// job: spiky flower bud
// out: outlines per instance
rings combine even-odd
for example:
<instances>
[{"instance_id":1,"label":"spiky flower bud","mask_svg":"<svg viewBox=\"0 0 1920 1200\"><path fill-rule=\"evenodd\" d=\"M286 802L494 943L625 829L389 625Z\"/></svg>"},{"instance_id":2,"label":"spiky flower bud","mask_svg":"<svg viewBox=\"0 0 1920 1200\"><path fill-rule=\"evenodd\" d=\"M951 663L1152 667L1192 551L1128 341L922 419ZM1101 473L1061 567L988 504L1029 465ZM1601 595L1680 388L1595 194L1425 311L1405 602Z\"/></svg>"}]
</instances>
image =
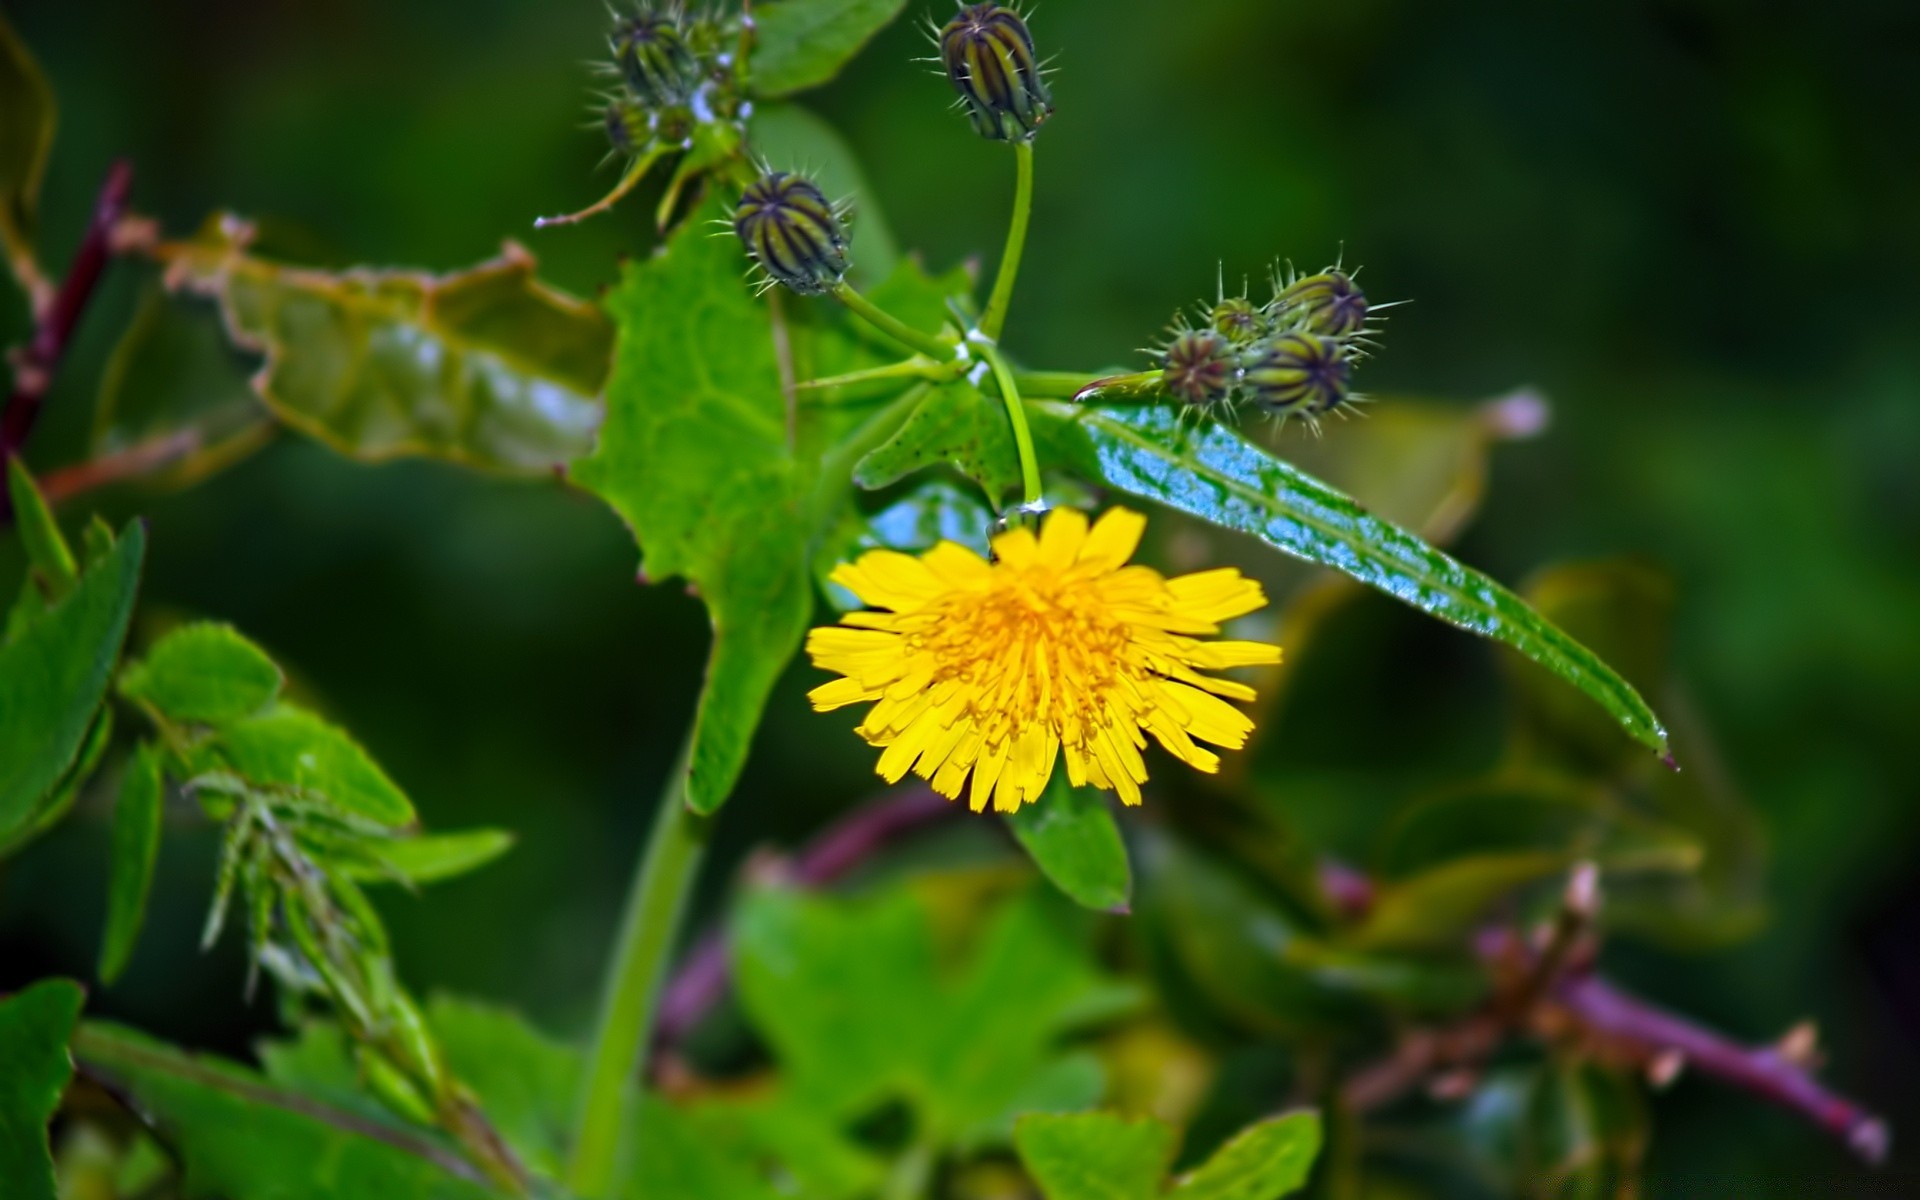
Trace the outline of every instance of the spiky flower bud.
<instances>
[{"instance_id":1,"label":"spiky flower bud","mask_svg":"<svg viewBox=\"0 0 1920 1200\"><path fill-rule=\"evenodd\" d=\"M624 155L634 155L652 136L650 116L646 108L625 97L616 97L608 103L604 116L607 137L615 152Z\"/></svg>"},{"instance_id":2,"label":"spiky flower bud","mask_svg":"<svg viewBox=\"0 0 1920 1200\"><path fill-rule=\"evenodd\" d=\"M734 214L734 228L753 261L772 279L803 295L825 294L841 281L850 266L847 231L840 214L813 183L798 175L777 171L768 173L747 188Z\"/></svg>"},{"instance_id":3,"label":"spiky flower bud","mask_svg":"<svg viewBox=\"0 0 1920 1200\"><path fill-rule=\"evenodd\" d=\"M1212 328L1236 345L1244 346L1253 344L1265 331L1263 316L1255 306L1243 297L1222 299L1206 314Z\"/></svg>"},{"instance_id":4,"label":"spiky flower bud","mask_svg":"<svg viewBox=\"0 0 1920 1200\"><path fill-rule=\"evenodd\" d=\"M966 5L939 32L940 57L948 77L961 97L979 135L994 140L1028 140L1052 114L1053 106L1028 27L1018 13L1002 5L989 2Z\"/></svg>"},{"instance_id":5,"label":"spiky flower bud","mask_svg":"<svg viewBox=\"0 0 1920 1200\"><path fill-rule=\"evenodd\" d=\"M1332 337L1346 337L1359 333L1366 323L1369 307L1366 295L1349 275L1337 269L1331 269L1322 273L1297 279L1278 290L1274 303L1275 312L1283 319L1297 322L1306 330Z\"/></svg>"},{"instance_id":6,"label":"spiky flower bud","mask_svg":"<svg viewBox=\"0 0 1920 1200\"><path fill-rule=\"evenodd\" d=\"M1205 408L1220 404L1230 397L1239 370L1228 338L1217 331L1205 330L1180 333L1163 351L1163 385L1173 397L1191 406Z\"/></svg>"},{"instance_id":7,"label":"spiky flower bud","mask_svg":"<svg viewBox=\"0 0 1920 1200\"><path fill-rule=\"evenodd\" d=\"M642 103L656 107L684 101L700 83L701 65L686 40L679 10L663 12L646 9L616 25L613 37L614 55L626 84Z\"/></svg>"},{"instance_id":8,"label":"spiky flower bud","mask_svg":"<svg viewBox=\"0 0 1920 1200\"><path fill-rule=\"evenodd\" d=\"M1335 339L1308 332L1294 331L1277 335L1250 353L1244 363L1243 379L1253 400L1275 414L1317 416L1331 412L1350 398L1351 361L1345 348Z\"/></svg>"}]
</instances>

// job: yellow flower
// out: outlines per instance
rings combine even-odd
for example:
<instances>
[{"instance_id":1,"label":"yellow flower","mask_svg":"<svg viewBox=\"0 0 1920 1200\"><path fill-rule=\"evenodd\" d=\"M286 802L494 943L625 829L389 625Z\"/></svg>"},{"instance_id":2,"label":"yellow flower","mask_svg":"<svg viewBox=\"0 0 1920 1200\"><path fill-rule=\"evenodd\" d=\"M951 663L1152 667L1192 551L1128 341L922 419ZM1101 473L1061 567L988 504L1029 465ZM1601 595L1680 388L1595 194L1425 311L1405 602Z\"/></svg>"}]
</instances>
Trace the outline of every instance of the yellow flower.
<instances>
[{"instance_id":1,"label":"yellow flower","mask_svg":"<svg viewBox=\"0 0 1920 1200\"><path fill-rule=\"evenodd\" d=\"M835 569L831 578L877 610L846 614L842 626L813 629L806 647L816 666L844 675L809 694L817 711L873 702L858 733L883 751L876 771L892 783L911 770L948 798L958 798L971 773L970 808L1011 812L1042 794L1064 749L1070 782L1117 791L1128 805L1140 804L1147 733L1180 759L1205 772L1218 771L1220 759L1195 740L1240 749L1254 725L1224 699L1253 700L1253 688L1200 672L1279 662L1279 647L1254 642L1198 640L1220 632L1218 623L1254 611L1267 602L1258 584L1230 567L1169 579L1146 567L1127 565L1146 526L1142 515L1111 509L1093 526L1076 510L1052 512L1038 535L1020 528L994 538L992 564L968 548L946 541L920 557L877 549Z\"/></svg>"}]
</instances>

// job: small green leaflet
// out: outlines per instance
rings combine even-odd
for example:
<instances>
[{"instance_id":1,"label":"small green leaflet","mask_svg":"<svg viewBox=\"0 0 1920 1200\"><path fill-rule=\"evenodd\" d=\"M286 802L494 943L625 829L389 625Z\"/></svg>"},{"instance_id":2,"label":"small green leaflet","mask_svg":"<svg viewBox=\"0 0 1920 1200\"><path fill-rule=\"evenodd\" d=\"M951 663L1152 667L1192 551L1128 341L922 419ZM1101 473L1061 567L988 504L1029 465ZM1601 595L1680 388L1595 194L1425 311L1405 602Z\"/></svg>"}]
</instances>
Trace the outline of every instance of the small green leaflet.
<instances>
[{"instance_id":1,"label":"small green leaflet","mask_svg":"<svg viewBox=\"0 0 1920 1200\"><path fill-rule=\"evenodd\" d=\"M0 844L34 821L41 805L68 774L83 750L121 650L137 590L145 546L144 527L130 524L103 559L84 572L69 594L22 621L0 648Z\"/></svg>"},{"instance_id":2,"label":"small green leaflet","mask_svg":"<svg viewBox=\"0 0 1920 1200\"><path fill-rule=\"evenodd\" d=\"M122 974L143 922L160 840L164 786L159 753L150 745L142 745L127 766L115 806L112 833L112 861L109 888L107 925L98 973L103 983L111 983Z\"/></svg>"},{"instance_id":3,"label":"small green leaflet","mask_svg":"<svg viewBox=\"0 0 1920 1200\"><path fill-rule=\"evenodd\" d=\"M828 82L856 55L866 42L895 18L904 6L904 0L776 0L754 8L757 37L751 63L750 86L756 95L767 98L784 96Z\"/></svg>"},{"instance_id":4,"label":"small green leaflet","mask_svg":"<svg viewBox=\"0 0 1920 1200\"><path fill-rule=\"evenodd\" d=\"M149 703L170 719L178 722L219 724L236 721L260 712L278 696L284 681L281 672L266 654L227 625L197 622L175 630L160 640L142 661L123 672L118 688L127 699Z\"/></svg>"},{"instance_id":5,"label":"small green leaflet","mask_svg":"<svg viewBox=\"0 0 1920 1200\"><path fill-rule=\"evenodd\" d=\"M1343 572L1441 620L1507 644L1573 685L1607 710L1631 736L1658 752L1666 752L1667 733L1639 693L1613 669L1503 586L1365 510L1351 500L1218 424L1185 428L1174 410L1163 404L1111 409L1040 401L1031 405L1044 462L1067 465L1091 478L1253 537L1287 554Z\"/></svg>"},{"instance_id":6,"label":"small green leaflet","mask_svg":"<svg viewBox=\"0 0 1920 1200\"><path fill-rule=\"evenodd\" d=\"M5 1183L7 1200L55 1200L56 1188L46 1132L73 1071L67 1045L85 998L80 988L68 981L52 979L0 1002L0 1183Z\"/></svg>"},{"instance_id":7,"label":"small green leaflet","mask_svg":"<svg viewBox=\"0 0 1920 1200\"><path fill-rule=\"evenodd\" d=\"M1046 1200L1153 1200L1164 1195L1171 1200L1277 1200L1304 1187L1321 1147L1321 1126L1316 1113L1301 1112L1257 1122L1234 1136L1199 1167L1167 1188L1163 1179L1175 1142L1173 1129L1153 1117L1131 1120L1112 1114L1028 1115L1016 1125L1015 1144L1022 1162L1037 1181Z\"/></svg>"},{"instance_id":8,"label":"small green leaflet","mask_svg":"<svg viewBox=\"0 0 1920 1200\"><path fill-rule=\"evenodd\" d=\"M1008 825L1044 875L1074 901L1089 909L1125 913L1130 906L1132 882L1127 853L1106 795L1095 788L1073 788L1063 772L1059 772L1039 800L1007 818Z\"/></svg>"}]
</instances>

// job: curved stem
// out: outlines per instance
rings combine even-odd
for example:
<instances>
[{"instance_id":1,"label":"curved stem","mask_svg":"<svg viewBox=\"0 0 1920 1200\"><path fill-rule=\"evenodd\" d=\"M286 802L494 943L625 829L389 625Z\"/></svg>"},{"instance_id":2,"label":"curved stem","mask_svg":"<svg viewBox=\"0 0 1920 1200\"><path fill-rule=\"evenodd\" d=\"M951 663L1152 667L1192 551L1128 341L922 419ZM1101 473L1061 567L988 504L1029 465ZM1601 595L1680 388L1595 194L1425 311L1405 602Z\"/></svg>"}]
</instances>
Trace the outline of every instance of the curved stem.
<instances>
[{"instance_id":1,"label":"curved stem","mask_svg":"<svg viewBox=\"0 0 1920 1200\"><path fill-rule=\"evenodd\" d=\"M1033 184L1033 146L1030 139L1014 143L1017 168L1016 194L1012 220L995 285L979 327L986 336L997 341L1004 326L1024 251L1031 217Z\"/></svg>"},{"instance_id":2,"label":"curved stem","mask_svg":"<svg viewBox=\"0 0 1920 1200\"><path fill-rule=\"evenodd\" d=\"M954 356L954 347L941 339L914 329L879 307L843 280L835 285L831 294L849 309L880 331L906 347L941 363L951 360Z\"/></svg>"},{"instance_id":3,"label":"curved stem","mask_svg":"<svg viewBox=\"0 0 1920 1200\"><path fill-rule=\"evenodd\" d=\"M1043 494L1035 449L1024 403L1014 374L997 345L983 338L976 338L974 344L990 365L1005 404L1012 427L1022 473L1024 502L1028 507L1039 503Z\"/></svg>"},{"instance_id":4,"label":"curved stem","mask_svg":"<svg viewBox=\"0 0 1920 1200\"><path fill-rule=\"evenodd\" d=\"M686 808L684 788L692 746L691 728L662 794L649 842L633 881L608 977L577 1122L577 1138L567 1177L571 1191L593 1200L611 1196L629 1095L649 1039L661 983L666 972L689 890L704 851L710 821Z\"/></svg>"}]
</instances>

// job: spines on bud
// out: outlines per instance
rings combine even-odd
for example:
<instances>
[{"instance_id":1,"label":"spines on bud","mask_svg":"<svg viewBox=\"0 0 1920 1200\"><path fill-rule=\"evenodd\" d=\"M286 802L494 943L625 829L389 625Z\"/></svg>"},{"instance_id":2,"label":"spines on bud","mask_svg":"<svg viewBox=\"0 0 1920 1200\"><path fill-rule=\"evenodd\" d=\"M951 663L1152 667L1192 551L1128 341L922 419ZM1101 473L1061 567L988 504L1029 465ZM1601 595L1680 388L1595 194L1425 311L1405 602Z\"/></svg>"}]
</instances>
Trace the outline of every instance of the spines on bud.
<instances>
[{"instance_id":1,"label":"spines on bud","mask_svg":"<svg viewBox=\"0 0 1920 1200\"><path fill-rule=\"evenodd\" d=\"M1329 413L1350 399L1351 355L1339 339L1299 330L1277 334L1247 354L1242 375L1249 396L1264 409L1276 415L1303 415L1311 418Z\"/></svg>"},{"instance_id":2,"label":"spines on bud","mask_svg":"<svg viewBox=\"0 0 1920 1200\"><path fill-rule=\"evenodd\" d=\"M1210 327L1235 345L1243 346L1250 345L1259 339L1266 330L1266 318L1250 301L1243 297L1222 299L1206 312Z\"/></svg>"},{"instance_id":3,"label":"spines on bud","mask_svg":"<svg viewBox=\"0 0 1920 1200\"><path fill-rule=\"evenodd\" d=\"M613 36L613 48L622 78L639 102L656 107L685 103L700 81L700 64L687 42L683 15L677 8L663 11L644 10L617 23Z\"/></svg>"},{"instance_id":4,"label":"spines on bud","mask_svg":"<svg viewBox=\"0 0 1920 1200\"><path fill-rule=\"evenodd\" d=\"M1355 337L1365 328L1369 312L1369 300L1350 275L1336 268L1313 275L1302 277L1283 283L1276 278L1276 294L1273 307L1276 318L1283 324L1293 324L1312 332L1339 338Z\"/></svg>"},{"instance_id":5,"label":"spines on bud","mask_svg":"<svg viewBox=\"0 0 1920 1200\"><path fill-rule=\"evenodd\" d=\"M804 295L824 295L841 282L849 268L848 237L842 215L815 185L799 175L771 170L746 189L734 215L734 228L751 258L770 279Z\"/></svg>"},{"instance_id":6,"label":"spines on bud","mask_svg":"<svg viewBox=\"0 0 1920 1200\"><path fill-rule=\"evenodd\" d=\"M1179 332L1161 353L1164 387L1176 399L1194 408L1211 409L1224 404L1232 398L1239 373L1234 348L1224 334L1213 330Z\"/></svg>"},{"instance_id":7,"label":"spines on bud","mask_svg":"<svg viewBox=\"0 0 1920 1200\"><path fill-rule=\"evenodd\" d=\"M1019 14L1006 6L989 2L965 5L939 32L940 58L948 77L961 98L979 135L994 140L1028 140L1053 113L1053 105L1030 31Z\"/></svg>"}]
</instances>

